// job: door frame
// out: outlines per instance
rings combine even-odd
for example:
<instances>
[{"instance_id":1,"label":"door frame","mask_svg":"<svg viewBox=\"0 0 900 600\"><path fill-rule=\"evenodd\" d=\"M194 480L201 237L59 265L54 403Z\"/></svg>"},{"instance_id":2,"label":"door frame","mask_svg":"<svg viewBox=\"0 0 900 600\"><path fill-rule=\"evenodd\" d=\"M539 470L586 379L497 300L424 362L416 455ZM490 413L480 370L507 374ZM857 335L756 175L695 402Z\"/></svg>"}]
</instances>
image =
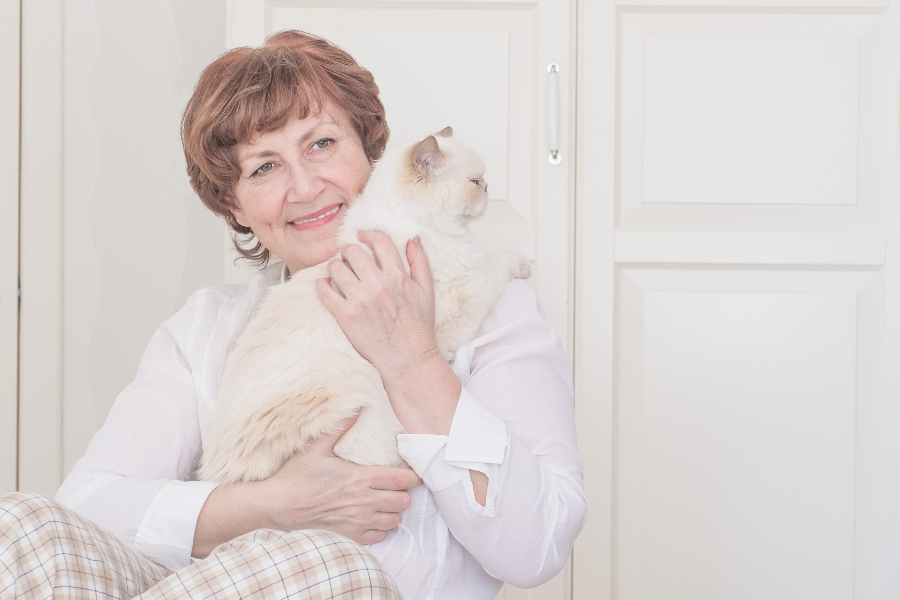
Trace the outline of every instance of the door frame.
<instances>
[{"instance_id":1,"label":"door frame","mask_svg":"<svg viewBox=\"0 0 900 600\"><path fill-rule=\"evenodd\" d=\"M575 229L575 300L574 371L576 424L580 450L585 470L585 494L589 508L587 522L574 546L572 600L608 600L611 596L613 581L612 528L613 518L612 489L614 457L614 375L614 249L615 147L615 88L604 83L616 80L616 4L614 0L579 0L577 10L577 145Z\"/></svg>"},{"instance_id":2,"label":"door frame","mask_svg":"<svg viewBox=\"0 0 900 600\"><path fill-rule=\"evenodd\" d=\"M31 0L21 4L21 103L19 255L19 276L21 299L19 319L19 341L18 486L20 490L53 496L63 479L62 455L63 311L63 235L64 73L63 69L65 8L62 2L51 0Z\"/></svg>"}]
</instances>

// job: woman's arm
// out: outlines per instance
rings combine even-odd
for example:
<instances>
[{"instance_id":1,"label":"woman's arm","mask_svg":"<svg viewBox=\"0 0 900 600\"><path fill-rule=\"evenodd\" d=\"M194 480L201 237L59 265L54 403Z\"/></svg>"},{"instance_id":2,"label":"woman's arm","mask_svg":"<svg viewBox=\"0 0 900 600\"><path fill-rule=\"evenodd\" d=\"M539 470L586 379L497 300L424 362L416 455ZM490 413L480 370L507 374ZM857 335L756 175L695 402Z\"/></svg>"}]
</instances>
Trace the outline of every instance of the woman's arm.
<instances>
[{"instance_id":1,"label":"woman's arm","mask_svg":"<svg viewBox=\"0 0 900 600\"><path fill-rule=\"evenodd\" d=\"M456 360L465 388L448 437L439 440L434 436L401 436L401 454L423 478L454 536L492 576L524 588L541 584L562 570L585 520L586 508L582 480L583 474L575 437L571 371L561 344L541 311L533 288L524 281L513 281L483 324L482 340L494 338L475 350L467 369L465 355ZM467 477L469 468L490 474L490 482L486 503L475 503Z\"/></svg>"},{"instance_id":2,"label":"woman's arm","mask_svg":"<svg viewBox=\"0 0 900 600\"><path fill-rule=\"evenodd\" d=\"M330 262L330 273L346 297L340 296L324 281L320 282L319 293L358 351L379 369L396 414L410 435L400 436L401 455L423 477L452 533L492 576L525 587L535 586L555 575L564 565L586 516L581 463L576 450L571 372L565 353L539 306L533 290L527 283L513 281L483 325L484 332L495 339L477 350L464 377L465 390L451 380L446 362L441 369L433 335L434 311L430 275L421 247L411 242L406 249L412 273L404 279L399 257L392 258L385 235L366 231L359 238L373 248L380 264L376 264L359 248L347 247L342 252L352 271L340 261Z\"/></svg>"}]
</instances>

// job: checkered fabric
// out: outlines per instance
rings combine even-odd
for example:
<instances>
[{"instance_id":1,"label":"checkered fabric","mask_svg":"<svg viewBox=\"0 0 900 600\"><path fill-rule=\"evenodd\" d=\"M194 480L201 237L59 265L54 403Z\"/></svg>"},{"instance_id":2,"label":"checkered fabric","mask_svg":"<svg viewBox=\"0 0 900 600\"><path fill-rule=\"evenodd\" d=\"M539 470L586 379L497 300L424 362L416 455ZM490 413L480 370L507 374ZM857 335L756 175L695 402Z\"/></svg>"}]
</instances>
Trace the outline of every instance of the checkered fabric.
<instances>
[{"instance_id":1,"label":"checkered fabric","mask_svg":"<svg viewBox=\"0 0 900 600\"><path fill-rule=\"evenodd\" d=\"M401 594L378 560L365 550L340 535L323 531L300 531L287 533L269 530L256 531L219 546L209 557L174 573L129 548L111 533L52 500L26 493L0 494L0 598L96 600L139 598L143 600L170 599L245 599L348 600L355 599L402 600Z\"/></svg>"}]
</instances>

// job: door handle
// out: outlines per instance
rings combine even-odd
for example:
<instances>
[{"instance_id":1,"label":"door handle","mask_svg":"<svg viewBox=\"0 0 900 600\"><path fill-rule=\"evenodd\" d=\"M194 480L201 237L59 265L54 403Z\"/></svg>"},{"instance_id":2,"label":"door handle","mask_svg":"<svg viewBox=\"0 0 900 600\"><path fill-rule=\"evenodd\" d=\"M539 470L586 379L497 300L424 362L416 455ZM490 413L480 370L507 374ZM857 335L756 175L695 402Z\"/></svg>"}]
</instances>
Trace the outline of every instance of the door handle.
<instances>
[{"instance_id":1,"label":"door handle","mask_svg":"<svg viewBox=\"0 0 900 600\"><path fill-rule=\"evenodd\" d=\"M562 160L559 141L560 133L560 113L559 90L559 65L553 61L547 66L548 76L548 126L550 150L548 158L551 165L558 165Z\"/></svg>"}]
</instances>

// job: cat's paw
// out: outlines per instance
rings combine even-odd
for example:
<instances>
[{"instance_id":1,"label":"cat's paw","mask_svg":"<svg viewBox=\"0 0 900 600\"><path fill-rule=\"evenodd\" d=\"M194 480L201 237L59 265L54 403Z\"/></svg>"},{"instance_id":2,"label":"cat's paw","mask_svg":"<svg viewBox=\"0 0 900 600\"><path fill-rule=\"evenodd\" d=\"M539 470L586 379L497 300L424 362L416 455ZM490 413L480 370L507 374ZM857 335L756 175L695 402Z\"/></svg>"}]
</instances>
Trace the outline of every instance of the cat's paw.
<instances>
[{"instance_id":1,"label":"cat's paw","mask_svg":"<svg viewBox=\"0 0 900 600\"><path fill-rule=\"evenodd\" d=\"M529 261L523 257L519 256L511 271L511 279L528 279L531 275L531 265Z\"/></svg>"}]
</instances>

